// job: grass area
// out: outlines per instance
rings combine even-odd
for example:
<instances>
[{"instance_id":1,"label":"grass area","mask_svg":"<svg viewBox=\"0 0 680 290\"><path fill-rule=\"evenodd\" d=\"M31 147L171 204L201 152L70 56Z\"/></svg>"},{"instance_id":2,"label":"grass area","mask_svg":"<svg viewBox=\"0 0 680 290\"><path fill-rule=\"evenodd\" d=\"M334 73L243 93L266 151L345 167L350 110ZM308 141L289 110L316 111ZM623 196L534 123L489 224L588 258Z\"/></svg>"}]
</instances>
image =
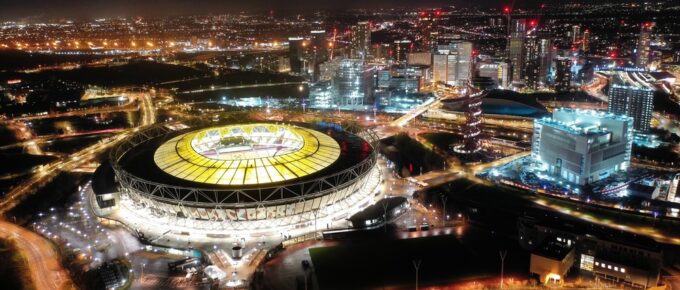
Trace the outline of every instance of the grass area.
<instances>
[{"instance_id":1,"label":"grass area","mask_svg":"<svg viewBox=\"0 0 680 290\"><path fill-rule=\"evenodd\" d=\"M39 165L43 165L51 162L57 159L56 157L52 156L26 154L21 153L17 154L0 154L0 164L4 164L0 169L0 174L21 173Z\"/></svg>"},{"instance_id":2,"label":"grass area","mask_svg":"<svg viewBox=\"0 0 680 290\"><path fill-rule=\"evenodd\" d=\"M505 186L481 184L467 179L460 179L442 187L419 194L419 198L425 203L439 204L439 200L442 193L448 196L447 209L454 211L460 210L473 220L497 232L512 235L516 234L516 226L517 218L524 215L533 217L548 223L556 220L579 226L586 233L601 235L610 235L640 244L652 244L653 240L647 236L615 229L616 225L624 225L630 227L653 228L661 233L675 237L680 235L679 227L680 221L658 216L655 222L653 217L645 215L626 213L617 209L608 208L540 195L527 191L510 188ZM532 201L538 198L544 199L557 208L568 209L581 216L587 216L610 226L592 224L561 211L557 211L542 207ZM669 248L660 244L663 248Z\"/></svg>"},{"instance_id":3,"label":"grass area","mask_svg":"<svg viewBox=\"0 0 680 290\"><path fill-rule=\"evenodd\" d=\"M20 255L14 241L10 240L0 240L0 266L0 278L1 284L0 288L5 289L28 290L35 288L29 275L28 264L24 257Z\"/></svg>"},{"instance_id":4,"label":"grass area","mask_svg":"<svg viewBox=\"0 0 680 290\"><path fill-rule=\"evenodd\" d=\"M90 178L90 174L70 173L62 172L51 181L44 186L40 188L33 194L28 195L25 200L7 213L7 216L16 218L19 224L27 223L37 216L37 212L49 212L50 207L57 207L63 205L71 199L77 191L78 185L88 178Z\"/></svg>"},{"instance_id":5,"label":"grass area","mask_svg":"<svg viewBox=\"0 0 680 290\"><path fill-rule=\"evenodd\" d=\"M507 276L523 276L528 268L528 254L520 249L516 240L490 236L490 233L479 232L461 237L446 235L412 239L381 241L370 241L362 243L354 243L331 247L313 248L309 250L320 287L324 289L365 289L383 287L409 287L415 283L415 271L412 260L421 260L419 275L420 285L449 283L495 276L499 274L500 266L498 250L503 249L509 252L505 266Z\"/></svg>"},{"instance_id":6,"label":"grass area","mask_svg":"<svg viewBox=\"0 0 680 290\"><path fill-rule=\"evenodd\" d=\"M403 177L415 175L419 175L421 166L423 173L436 169L441 169L444 164L444 159L440 156L417 141L411 138L406 133L402 133L397 135L381 140L381 152L394 163L398 173Z\"/></svg>"},{"instance_id":7,"label":"grass area","mask_svg":"<svg viewBox=\"0 0 680 290\"><path fill-rule=\"evenodd\" d=\"M450 146L462 142L462 136L457 134L449 133L442 133L439 132L435 133L428 133L422 134L423 139L424 138L437 147L445 151L449 151Z\"/></svg>"}]
</instances>

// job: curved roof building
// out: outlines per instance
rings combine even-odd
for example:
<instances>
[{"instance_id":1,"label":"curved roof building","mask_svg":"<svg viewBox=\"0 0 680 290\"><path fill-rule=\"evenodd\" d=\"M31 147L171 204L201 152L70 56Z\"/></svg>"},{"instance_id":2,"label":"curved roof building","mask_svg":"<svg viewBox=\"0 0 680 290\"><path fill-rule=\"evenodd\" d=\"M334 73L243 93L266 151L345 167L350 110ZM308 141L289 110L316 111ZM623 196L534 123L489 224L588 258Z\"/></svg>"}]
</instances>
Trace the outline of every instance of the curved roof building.
<instances>
[{"instance_id":1,"label":"curved roof building","mask_svg":"<svg viewBox=\"0 0 680 290\"><path fill-rule=\"evenodd\" d=\"M368 205L380 181L375 147L378 139L371 131L356 134L330 129L319 131L309 124L248 123L208 127L190 127L180 124L151 126L134 133L111 151L110 160L119 187L118 208L113 218L124 223L135 225L146 224L151 229L165 229L178 235L194 234L256 233L305 229L311 221L344 219Z\"/></svg>"},{"instance_id":2,"label":"curved roof building","mask_svg":"<svg viewBox=\"0 0 680 290\"><path fill-rule=\"evenodd\" d=\"M263 124L249 124L247 125L236 125L208 128L179 135L162 144L154 153L155 164L163 171L175 177L194 182L217 185L245 185L266 184L296 179L319 171L334 163L340 155L340 148L337 142L329 136L313 130L287 125Z\"/></svg>"}]
</instances>

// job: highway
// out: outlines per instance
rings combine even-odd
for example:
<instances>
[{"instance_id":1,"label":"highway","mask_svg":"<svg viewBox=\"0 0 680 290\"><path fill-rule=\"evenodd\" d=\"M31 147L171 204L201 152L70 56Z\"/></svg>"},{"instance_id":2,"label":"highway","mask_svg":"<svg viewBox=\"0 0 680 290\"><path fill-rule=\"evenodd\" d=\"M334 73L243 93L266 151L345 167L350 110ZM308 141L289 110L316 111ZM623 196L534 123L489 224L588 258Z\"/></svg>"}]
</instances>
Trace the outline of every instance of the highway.
<instances>
[{"instance_id":1,"label":"highway","mask_svg":"<svg viewBox=\"0 0 680 290\"><path fill-rule=\"evenodd\" d=\"M15 187L10 191L6 195L0 202L0 214L4 214L21 201L27 194L31 193L51 180L61 171L69 171L91 161L95 157L99 154L108 149L128 135L127 131L80 150L72 154L67 158L56 161L43 166L30 178ZM141 94L140 99L140 109L142 114L140 126L146 126L155 123L155 109L151 97L147 94Z\"/></svg>"},{"instance_id":2,"label":"highway","mask_svg":"<svg viewBox=\"0 0 680 290\"><path fill-rule=\"evenodd\" d=\"M41 290L64 289L76 289L67 272L61 267L58 256L50 243L39 235L12 223L0 220L0 238L5 239L14 239L21 254L26 260L35 289Z\"/></svg>"},{"instance_id":3,"label":"highway","mask_svg":"<svg viewBox=\"0 0 680 290\"><path fill-rule=\"evenodd\" d=\"M68 275L61 267L58 257L47 240L32 232L9 222L0 220L0 238L14 237L18 242L19 250L23 256L27 258L32 279L36 285L36 289L74 289ZM110 148L126 137L135 128L119 134L114 137L108 138L74 153L63 159L48 164L42 167L30 178L19 184L10 191L6 195L0 202L0 214L4 214L20 203L24 198L46 184L63 171L68 171L90 162L101 153ZM149 94L144 93L140 94L140 108L142 117L139 126L146 126L155 123L155 109Z\"/></svg>"},{"instance_id":4,"label":"highway","mask_svg":"<svg viewBox=\"0 0 680 290\"><path fill-rule=\"evenodd\" d=\"M91 114L98 114L119 112L136 111L140 108L134 105L134 102L130 102L120 106L98 107L89 108L81 110L63 112L53 113L42 115L34 115L18 117L12 118L11 121L28 121L41 119L54 118L64 117L79 116Z\"/></svg>"},{"instance_id":5,"label":"highway","mask_svg":"<svg viewBox=\"0 0 680 290\"><path fill-rule=\"evenodd\" d=\"M595 74L595 77L592 82L589 83L582 86L582 90L586 92L590 95L597 98L603 102L608 102L608 96L603 93L602 90L608 83L608 79L604 76L600 74Z\"/></svg>"},{"instance_id":6,"label":"highway","mask_svg":"<svg viewBox=\"0 0 680 290\"><path fill-rule=\"evenodd\" d=\"M125 130L118 128L109 129L97 130L82 132L71 133L58 135L44 135L38 136L26 141L0 146L0 150L4 150L14 148L21 148L25 146L31 146L41 144L48 143L54 140L67 138L101 134L114 133L118 133Z\"/></svg>"},{"instance_id":7,"label":"highway","mask_svg":"<svg viewBox=\"0 0 680 290\"><path fill-rule=\"evenodd\" d=\"M108 149L125 137L128 133L121 133L121 134L85 148L72 154L67 158L50 163L39 168L33 176L22 183L19 184L7 193L4 198L0 201L0 214L4 214L10 210L20 202L29 194L34 192L39 188L44 185L58 175L61 171L68 171L90 161L100 153Z\"/></svg>"},{"instance_id":8,"label":"highway","mask_svg":"<svg viewBox=\"0 0 680 290\"><path fill-rule=\"evenodd\" d=\"M251 84L244 85L226 86L219 86L221 87L214 86L204 89L193 90L183 91L179 91L178 94L187 94L207 92L213 91L230 90L235 89L256 88L271 87L283 85L304 85L309 83L305 81L300 81L298 82L285 82L273 83Z\"/></svg>"}]
</instances>

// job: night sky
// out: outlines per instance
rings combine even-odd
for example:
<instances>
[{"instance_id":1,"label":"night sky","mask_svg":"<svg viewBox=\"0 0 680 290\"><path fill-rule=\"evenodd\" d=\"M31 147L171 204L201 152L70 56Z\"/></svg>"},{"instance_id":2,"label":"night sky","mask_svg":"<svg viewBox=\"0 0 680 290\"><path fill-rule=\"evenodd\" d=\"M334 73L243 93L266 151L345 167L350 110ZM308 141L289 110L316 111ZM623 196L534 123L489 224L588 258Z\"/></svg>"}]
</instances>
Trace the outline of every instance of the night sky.
<instances>
[{"instance_id":1,"label":"night sky","mask_svg":"<svg viewBox=\"0 0 680 290\"><path fill-rule=\"evenodd\" d=\"M28 17L52 17L91 18L113 16L156 16L219 13L232 12L242 10L295 10L332 8L425 7L463 6L472 4L489 7L500 7L516 2L516 6L533 7L540 3L567 3L573 1L555 0L455 0L444 1L440 0L88 0L5 0L0 2L0 19L7 20L18 20Z\"/></svg>"}]
</instances>

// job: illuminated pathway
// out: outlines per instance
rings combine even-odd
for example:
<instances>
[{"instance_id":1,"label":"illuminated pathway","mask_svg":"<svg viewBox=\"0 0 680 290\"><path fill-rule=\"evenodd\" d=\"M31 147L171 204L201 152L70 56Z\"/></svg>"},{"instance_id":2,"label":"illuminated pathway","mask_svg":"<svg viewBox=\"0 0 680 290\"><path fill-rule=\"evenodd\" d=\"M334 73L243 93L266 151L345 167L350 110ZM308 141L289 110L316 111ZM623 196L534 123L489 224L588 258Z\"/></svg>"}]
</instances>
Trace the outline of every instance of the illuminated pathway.
<instances>
[{"instance_id":1,"label":"illuminated pathway","mask_svg":"<svg viewBox=\"0 0 680 290\"><path fill-rule=\"evenodd\" d=\"M0 236L5 238L10 237L15 238L22 255L26 257L32 277L37 289L74 289L67 273L62 269L57 256L50 244L40 236L15 224L0 220ZM53 162L42 167L31 177L19 184L6 194L0 203L0 214L4 214L18 204L22 199L50 181L62 171L67 171L89 162L100 153L106 150L128 135L127 131L85 148L71 155L67 158ZM142 102L140 108L142 115L141 127L155 123L155 110L149 95L145 94L141 98Z\"/></svg>"},{"instance_id":2,"label":"illuminated pathway","mask_svg":"<svg viewBox=\"0 0 680 290\"><path fill-rule=\"evenodd\" d=\"M17 225L4 221L0 221L0 237L5 239L10 238L16 241L16 245L20 253L26 260L30 275L34 285L39 290L64 289L76 289L68 274L61 266L57 254L49 242L38 235Z\"/></svg>"},{"instance_id":3,"label":"illuminated pathway","mask_svg":"<svg viewBox=\"0 0 680 290\"><path fill-rule=\"evenodd\" d=\"M109 148L128 134L123 133L105 141L99 142L70 155L69 158L53 162L41 167L32 177L19 184L6 194L0 203L0 214L4 214L19 203L28 194L33 192L51 180L60 172L70 170L90 161L100 153Z\"/></svg>"},{"instance_id":4,"label":"illuminated pathway","mask_svg":"<svg viewBox=\"0 0 680 290\"><path fill-rule=\"evenodd\" d=\"M67 158L53 162L41 167L32 177L19 184L6 194L4 198L0 201L0 214L4 214L20 202L28 194L33 192L38 188L51 180L60 172L71 170L89 162L100 153L108 149L129 134L125 132L101 141L72 154ZM144 94L141 98L142 102L140 108L142 115L141 126L152 125L155 121L155 110L149 94Z\"/></svg>"},{"instance_id":5,"label":"illuminated pathway","mask_svg":"<svg viewBox=\"0 0 680 290\"><path fill-rule=\"evenodd\" d=\"M427 102L420 106L408 112L399 118L393 121L390 125L395 126L402 127L415 118L424 113L430 109L438 106L441 102L438 100L432 100L434 101Z\"/></svg>"},{"instance_id":6,"label":"illuminated pathway","mask_svg":"<svg viewBox=\"0 0 680 290\"><path fill-rule=\"evenodd\" d=\"M77 116L92 114L112 113L117 112L122 112L137 111L138 109L137 107L132 105L132 102L121 106L102 107L104 108L98 107L81 110L64 112L47 114L43 115L36 115L21 117L17 117L12 119L12 121L28 121L42 119L55 118Z\"/></svg>"},{"instance_id":7,"label":"illuminated pathway","mask_svg":"<svg viewBox=\"0 0 680 290\"><path fill-rule=\"evenodd\" d=\"M243 85L227 86L223 86L219 87L215 86L212 86L208 88L195 90L183 91L178 92L178 94L198 93L214 91L227 90L237 89L252 88L272 87L276 86L285 85L303 85L309 83L301 80L300 82L285 82L273 83L251 84Z\"/></svg>"},{"instance_id":8,"label":"illuminated pathway","mask_svg":"<svg viewBox=\"0 0 680 290\"><path fill-rule=\"evenodd\" d=\"M592 213L589 211L575 209L567 206L559 205L550 201L544 197L538 196L531 199L534 203L561 213L595 224L621 230L635 234L643 235L651 238L659 242L676 245L680 245L680 236L671 236L663 233L656 228L648 225L640 224L636 225L630 224L625 225L623 222L614 218L602 218L597 216L597 213ZM627 215L626 213L622 213L623 216Z\"/></svg>"}]
</instances>

